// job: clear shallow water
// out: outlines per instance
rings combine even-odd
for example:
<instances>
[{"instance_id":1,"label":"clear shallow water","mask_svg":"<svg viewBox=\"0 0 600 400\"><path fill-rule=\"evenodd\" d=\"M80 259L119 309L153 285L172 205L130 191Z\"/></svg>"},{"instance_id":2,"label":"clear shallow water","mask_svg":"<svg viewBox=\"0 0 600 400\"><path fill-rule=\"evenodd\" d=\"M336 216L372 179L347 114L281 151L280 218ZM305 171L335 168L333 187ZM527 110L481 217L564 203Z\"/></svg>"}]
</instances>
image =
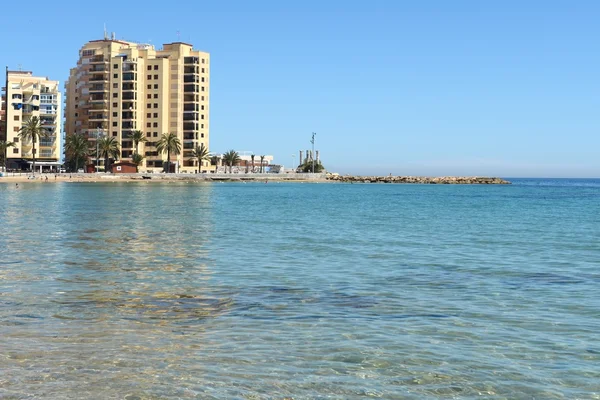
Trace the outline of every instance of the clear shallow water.
<instances>
[{"instance_id":1,"label":"clear shallow water","mask_svg":"<svg viewBox=\"0 0 600 400\"><path fill-rule=\"evenodd\" d=\"M600 399L600 180L515 180L512 186L470 186L335 184L87 184L83 183L0 185L0 398L104 399L225 398L465 398Z\"/></svg>"}]
</instances>

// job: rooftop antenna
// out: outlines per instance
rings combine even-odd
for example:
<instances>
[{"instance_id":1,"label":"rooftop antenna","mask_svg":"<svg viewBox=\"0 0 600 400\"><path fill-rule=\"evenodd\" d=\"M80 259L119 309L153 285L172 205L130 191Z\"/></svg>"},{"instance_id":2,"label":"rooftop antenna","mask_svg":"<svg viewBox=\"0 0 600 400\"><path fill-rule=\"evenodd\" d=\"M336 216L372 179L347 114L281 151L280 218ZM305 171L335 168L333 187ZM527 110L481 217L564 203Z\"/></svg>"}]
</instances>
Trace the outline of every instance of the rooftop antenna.
<instances>
[{"instance_id":1,"label":"rooftop antenna","mask_svg":"<svg viewBox=\"0 0 600 400\"><path fill-rule=\"evenodd\" d=\"M112 34L111 39L114 40L115 40L116 36L115 32L112 32Z\"/></svg>"},{"instance_id":2,"label":"rooftop antenna","mask_svg":"<svg viewBox=\"0 0 600 400\"><path fill-rule=\"evenodd\" d=\"M106 28L106 23L104 23L104 40L108 40L108 36Z\"/></svg>"},{"instance_id":3,"label":"rooftop antenna","mask_svg":"<svg viewBox=\"0 0 600 400\"><path fill-rule=\"evenodd\" d=\"M18 64L18 70L21 71L22 71L22 65L20 64Z\"/></svg>"}]
</instances>

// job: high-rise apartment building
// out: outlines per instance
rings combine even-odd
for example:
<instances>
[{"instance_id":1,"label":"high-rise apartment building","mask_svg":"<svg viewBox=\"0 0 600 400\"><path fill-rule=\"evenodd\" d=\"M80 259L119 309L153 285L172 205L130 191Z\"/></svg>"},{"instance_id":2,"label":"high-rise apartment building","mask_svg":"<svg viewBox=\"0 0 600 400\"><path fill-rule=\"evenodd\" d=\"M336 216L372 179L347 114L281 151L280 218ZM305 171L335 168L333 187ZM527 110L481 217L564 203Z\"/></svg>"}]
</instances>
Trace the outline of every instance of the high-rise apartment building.
<instances>
[{"instance_id":1,"label":"high-rise apartment building","mask_svg":"<svg viewBox=\"0 0 600 400\"><path fill-rule=\"evenodd\" d=\"M144 131L146 142L139 144L137 151L145 157L139 171L162 171L167 155L158 152L156 145L163 133L176 133L182 145L181 155L171 154L172 168L180 172L199 172L210 169L210 162L204 161L200 167L192 155L193 149L199 144L209 145L209 93L210 59L208 53L194 50L190 44L180 42L165 44L158 50L151 45L116 40L114 38L87 42L80 50L77 66L71 70L69 79L66 83L66 134L81 134L86 136L94 149L97 137L107 135L115 138L119 142L122 161L129 161L136 150L130 136L134 130ZM102 168L103 159L96 161L93 156L91 160Z\"/></svg>"},{"instance_id":2,"label":"high-rise apartment building","mask_svg":"<svg viewBox=\"0 0 600 400\"><path fill-rule=\"evenodd\" d=\"M7 153L7 169L29 170L32 166L35 150L36 170L55 170L59 167L62 150L61 140L62 132L61 94L59 88L59 82L51 80L45 77L36 77L29 71L7 71L6 85L3 89L0 118L2 119L1 124L0 140L16 143L14 147L8 148ZM32 138L25 140L18 136L22 127L31 117L38 117L45 134L34 144Z\"/></svg>"}]
</instances>

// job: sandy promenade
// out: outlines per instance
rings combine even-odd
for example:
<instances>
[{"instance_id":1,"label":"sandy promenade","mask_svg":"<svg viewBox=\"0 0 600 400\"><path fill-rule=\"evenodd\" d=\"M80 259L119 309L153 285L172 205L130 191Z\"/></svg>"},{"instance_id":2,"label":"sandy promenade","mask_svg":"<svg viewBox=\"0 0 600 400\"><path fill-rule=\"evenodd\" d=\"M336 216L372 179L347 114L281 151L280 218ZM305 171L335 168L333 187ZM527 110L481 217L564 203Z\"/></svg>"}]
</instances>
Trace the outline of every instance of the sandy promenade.
<instances>
[{"instance_id":1,"label":"sandy promenade","mask_svg":"<svg viewBox=\"0 0 600 400\"><path fill-rule=\"evenodd\" d=\"M311 174L297 174L299 175L273 174L250 175L242 174L212 174L208 175L200 174L148 174L144 173L134 174L107 174L64 173L60 174L36 174L35 176L24 174L20 174L0 177L0 184L25 184L29 183L36 184L41 184L59 182L83 182L87 183L114 182L198 182L225 181L272 181L279 182L283 181L298 182L326 182L325 176L321 174L315 174L315 176L306 176Z\"/></svg>"}]
</instances>

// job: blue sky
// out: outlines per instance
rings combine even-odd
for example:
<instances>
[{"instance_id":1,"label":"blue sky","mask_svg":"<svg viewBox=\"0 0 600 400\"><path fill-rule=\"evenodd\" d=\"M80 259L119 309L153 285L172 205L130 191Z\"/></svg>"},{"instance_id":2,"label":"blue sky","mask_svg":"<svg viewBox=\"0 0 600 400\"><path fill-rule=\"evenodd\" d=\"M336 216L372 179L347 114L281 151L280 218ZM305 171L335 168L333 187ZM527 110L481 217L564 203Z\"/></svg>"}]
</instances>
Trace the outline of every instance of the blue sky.
<instances>
[{"instance_id":1,"label":"blue sky","mask_svg":"<svg viewBox=\"0 0 600 400\"><path fill-rule=\"evenodd\" d=\"M104 22L117 38L159 45L180 39L211 53L211 150L219 153L232 149L274 155L278 161L289 167L300 149L309 149L311 132L317 132L316 143L327 169L344 173L424 175L468 175L580 177L600 177L600 1L397 1L214 1L169 1L170 11L159 2L123 1L84 2L66 1L51 4L34 0L27 2L28 16L20 2L4 2L1 11L0 65L29 70L64 82L85 41L102 38Z\"/></svg>"}]
</instances>

